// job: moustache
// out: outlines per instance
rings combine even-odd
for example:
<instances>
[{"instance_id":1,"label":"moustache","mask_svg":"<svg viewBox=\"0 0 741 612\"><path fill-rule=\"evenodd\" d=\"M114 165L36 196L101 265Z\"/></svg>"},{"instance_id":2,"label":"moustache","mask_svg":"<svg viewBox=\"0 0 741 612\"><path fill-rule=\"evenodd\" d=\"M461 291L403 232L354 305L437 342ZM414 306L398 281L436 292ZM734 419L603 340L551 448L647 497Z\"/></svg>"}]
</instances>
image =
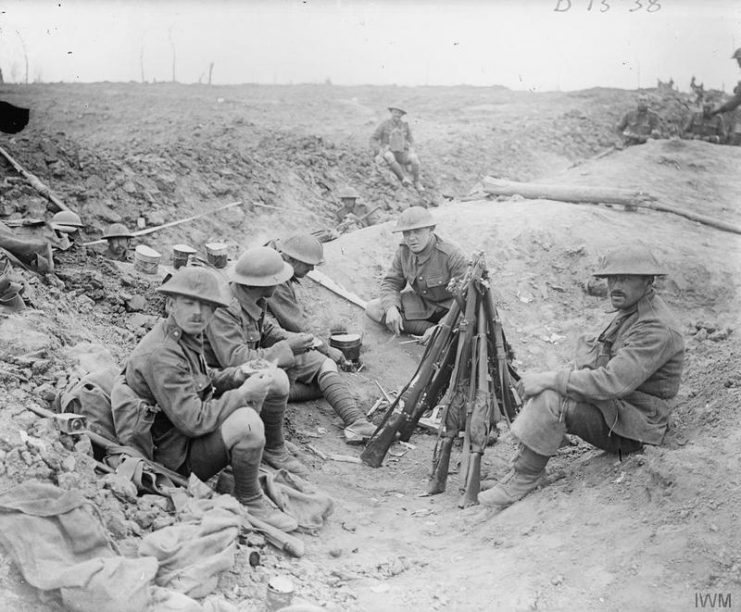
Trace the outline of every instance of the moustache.
<instances>
[{"instance_id":1,"label":"moustache","mask_svg":"<svg viewBox=\"0 0 741 612\"><path fill-rule=\"evenodd\" d=\"M625 297L625 294L622 292L618 291L614 291L610 293L610 297Z\"/></svg>"}]
</instances>

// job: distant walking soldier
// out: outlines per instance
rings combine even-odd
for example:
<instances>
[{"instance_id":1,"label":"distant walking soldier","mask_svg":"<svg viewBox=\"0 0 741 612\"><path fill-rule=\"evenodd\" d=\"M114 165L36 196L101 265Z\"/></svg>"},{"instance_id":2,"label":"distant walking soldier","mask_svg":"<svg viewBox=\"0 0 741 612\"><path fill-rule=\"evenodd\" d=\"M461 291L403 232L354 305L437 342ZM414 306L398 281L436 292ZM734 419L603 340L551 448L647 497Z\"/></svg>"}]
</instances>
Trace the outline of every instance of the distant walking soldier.
<instances>
[{"instance_id":1,"label":"distant walking soldier","mask_svg":"<svg viewBox=\"0 0 741 612\"><path fill-rule=\"evenodd\" d=\"M684 347L680 324L653 288L653 278L666 274L647 247L624 246L606 254L595 277L606 277L611 304L618 314L597 338L582 338L578 344L575 359L570 369L523 374L520 383L520 393L528 401L512 426L512 432L521 444L512 469L495 487L479 494L479 502L499 510L511 505L541 484L549 458L556 453L566 433L574 434L606 452L627 454L639 450L644 444L659 445L663 440L672 406L670 401L678 392L683 367Z\"/></svg>"},{"instance_id":2,"label":"distant walking soldier","mask_svg":"<svg viewBox=\"0 0 741 612\"><path fill-rule=\"evenodd\" d=\"M239 366L216 371L206 367L203 351L203 332L216 312L229 303L226 287L214 273L202 267L187 267L179 270L157 290L167 296L167 318L159 322L140 342L126 361L125 372L114 385L111 396L116 433L121 443L133 447L148 458L184 475L193 474L205 482L230 464L234 479L234 496L255 516L285 531L297 529L296 520L269 505L257 478L263 452L275 452L282 440L283 414L279 407L263 401L268 390L282 379L287 395L287 382L283 373L275 369L249 376Z\"/></svg>"},{"instance_id":3,"label":"distant walking soldier","mask_svg":"<svg viewBox=\"0 0 741 612\"><path fill-rule=\"evenodd\" d=\"M409 207L399 217L394 232L402 233L402 241L397 250L390 267L381 283L380 297L369 301L366 310L367 316L384 325L395 334L405 333L421 335L433 327L448 312L453 300L453 294L447 289L451 279L463 276L467 267L467 258L458 247L434 233L435 221L427 209L420 207Z\"/></svg>"},{"instance_id":4,"label":"distant walking soldier","mask_svg":"<svg viewBox=\"0 0 741 612\"><path fill-rule=\"evenodd\" d=\"M372 435L376 427L366 419L346 383L341 377L334 361L314 349L315 337L308 333L289 333L266 317L268 302L278 286L293 278L294 270L275 249L267 247L257 247L245 251L236 263L232 276L231 288L234 298L228 309L219 309L206 331L206 347L207 363L214 367L229 367L258 358L275 359L279 367L285 370L290 382L291 400L300 401L323 396L343 421L346 442L361 442ZM269 393L265 402L272 400ZM288 399L283 397L284 406Z\"/></svg>"},{"instance_id":5,"label":"distant walking soldier","mask_svg":"<svg viewBox=\"0 0 741 612\"><path fill-rule=\"evenodd\" d=\"M712 116L722 113L726 113L734 110L741 106L741 80L733 90L733 96L723 104L711 111ZM730 134L729 143L735 146L741 145L741 117L737 116ZM741 69L741 48L738 48L730 58L736 60Z\"/></svg>"},{"instance_id":6,"label":"distant walking soldier","mask_svg":"<svg viewBox=\"0 0 741 612\"><path fill-rule=\"evenodd\" d=\"M686 139L701 140L716 144L721 144L725 142L727 134L725 124L722 117L711 113L713 105L710 101L705 101L702 106L702 111L694 112L683 128L682 138Z\"/></svg>"},{"instance_id":7,"label":"distant walking soldier","mask_svg":"<svg viewBox=\"0 0 741 612\"><path fill-rule=\"evenodd\" d=\"M377 157L382 159L389 167L395 175L404 186L413 186L420 192L425 190L419 179L420 167L420 161L413 147L414 142L409 124L401 119L407 112L399 105L394 105L387 107L392 116L380 124L375 131L371 138ZM412 178L411 182L404 172L411 171Z\"/></svg>"},{"instance_id":8,"label":"distant walking soldier","mask_svg":"<svg viewBox=\"0 0 741 612\"><path fill-rule=\"evenodd\" d=\"M647 96L643 95L638 97L637 108L625 114L617 126L618 133L622 136L624 146L630 146L640 144L644 144L650 138L659 138L660 134L659 130L660 124L659 116L648 108L649 101Z\"/></svg>"}]
</instances>

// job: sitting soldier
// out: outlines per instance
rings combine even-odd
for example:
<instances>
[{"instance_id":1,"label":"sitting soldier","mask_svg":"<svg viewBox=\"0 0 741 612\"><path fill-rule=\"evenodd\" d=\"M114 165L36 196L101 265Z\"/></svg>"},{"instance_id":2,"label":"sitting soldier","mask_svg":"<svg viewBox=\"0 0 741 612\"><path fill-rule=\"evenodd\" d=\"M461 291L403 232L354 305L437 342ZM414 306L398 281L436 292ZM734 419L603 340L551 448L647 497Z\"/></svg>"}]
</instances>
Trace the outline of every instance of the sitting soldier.
<instances>
[{"instance_id":1,"label":"sitting soldier","mask_svg":"<svg viewBox=\"0 0 741 612\"><path fill-rule=\"evenodd\" d=\"M660 120L658 115L648 108L649 100L647 95L639 95L636 109L625 114L617 126L617 131L623 138L623 146L629 146L646 143L649 138L655 139L660 137L659 126L660 128Z\"/></svg>"},{"instance_id":2,"label":"sitting soldier","mask_svg":"<svg viewBox=\"0 0 741 612\"><path fill-rule=\"evenodd\" d=\"M121 223L113 223L108 227L103 235L107 245L106 250L102 253L104 257L117 261L129 262L129 253L131 245L131 239L135 236Z\"/></svg>"},{"instance_id":3,"label":"sitting soldier","mask_svg":"<svg viewBox=\"0 0 741 612\"><path fill-rule=\"evenodd\" d=\"M511 432L520 441L520 449L514 460L513 469L494 487L479 494L480 503L499 511L516 502L543 482L546 464L559 448L566 433L574 434L606 452L628 454L640 450L644 444L659 445L667 429L673 399L679 390L684 358L684 345L680 323L653 288L654 277L666 274L649 250L641 246L624 245L606 254L594 276L606 278L609 296L616 316L598 337L582 338L577 346L576 357L571 368L554 371L524 373L520 381L520 395L528 401L512 425Z\"/></svg>"},{"instance_id":4,"label":"sitting soldier","mask_svg":"<svg viewBox=\"0 0 741 612\"><path fill-rule=\"evenodd\" d=\"M346 187L341 189L338 195L340 202L340 207L336 212L339 223L337 230L341 233L374 225L380 221L380 212L383 207L377 206L371 209L368 205L358 202L359 197L359 193L351 187Z\"/></svg>"},{"instance_id":5,"label":"sitting soldier","mask_svg":"<svg viewBox=\"0 0 741 612\"><path fill-rule=\"evenodd\" d=\"M277 366L286 370L291 386L291 400L300 401L323 396L343 421L346 442L361 442L374 434L375 426L366 419L347 385L340 375L335 362L314 349L316 343L313 335L306 333L290 333L266 318L268 302L278 286L287 281L294 275L293 268L285 262L277 251L269 247L257 247L245 251L234 266L231 285L233 299L229 308L218 310L206 331L206 362L213 367L229 367L258 358L277 359Z\"/></svg>"},{"instance_id":6,"label":"sitting soldier","mask_svg":"<svg viewBox=\"0 0 741 612\"><path fill-rule=\"evenodd\" d=\"M725 124L722 116L712 114L713 105L708 99L703 103L701 111L694 112L683 128L682 137L684 139L702 140L706 142L717 144L722 144L726 141L727 135Z\"/></svg>"},{"instance_id":7,"label":"sitting soldier","mask_svg":"<svg viewBox=\"0 0 741 612\"><path fill-rule=\"evenodd\" d=\"M393 105L388 107L391 117L380 124L372 135L371 140L378 161L387 164L399 181L405 186L413 186L420 192L425 191L419 179L420 167L420 161L413 147L414 142L409 124L401 119L407 113L398 105ZM405 173L407 169L411 171L412 183Z\"/></svg>"},{"instance_id":8,"label":"sitting soldier","mask_svg":"<svg viewBox=\"0 0 741 612\"><path fill-rule=\"evenodd\" d=\"M248 376L240 366L214 371L206 366L203 353L203 333L216 311L229 304L227 288L217 276L205 268L187 267L179 270L157 290L166 296L167 318L159 322L139 343L127 360L125 370L113 386L111 398L116 434L121 443L133 448L144 456L184 475L192 473L204 482L231 464L234 480L234 496L255 516L284 531L297 529L296 520L272 507L263 494L258 479L260 462L268 453L274 458L286 453L283 443L283 413L280 406L263 401L270 387L283 385L287 394L287 382L281 370L274 369ZM293 467L279 462L275 467Z\"/></svg>"},{"instance_id":9,"label":"sitting soldier","mask_svg":"<svg viewBox=\"0 0 741 612\"><path fill-rule=\"evenodd\" d=\"M447 288L453 278L463 276L467 267L467 258L458 247L435 234L435 221L427 209L420 207L411 207L402 212L393 231L402 233L403 241L398 247L390 268L381 283L381 296L368 302L366 309L367 316L382 324L397 336L402 332L419 335L424 334L443 318L452 304L453 295Z\"/></svg>"}]
</instances>

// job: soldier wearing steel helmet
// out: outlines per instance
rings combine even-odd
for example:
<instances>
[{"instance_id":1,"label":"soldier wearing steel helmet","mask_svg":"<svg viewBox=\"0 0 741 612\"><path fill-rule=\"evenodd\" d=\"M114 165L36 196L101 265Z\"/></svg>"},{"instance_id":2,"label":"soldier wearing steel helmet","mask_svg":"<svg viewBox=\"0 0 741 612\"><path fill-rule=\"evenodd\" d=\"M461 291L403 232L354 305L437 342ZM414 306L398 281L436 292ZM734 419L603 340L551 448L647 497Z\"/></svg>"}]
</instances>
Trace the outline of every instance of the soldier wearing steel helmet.
<instances>
[{"instance_id":1,"label":"soldier wearing steel helmet","mask_svg":"<svg viewBox=\"0 0 741 612\"><path fill-rule=\"evenodd\" d=\"M741 106L741 81L739 81L733 91L733 96L723 104L709 112L711 116L732 111ZM730 136L730 144L736 146L741 145L741 118L737 117ZM730 59L735 59L741 69L741 48L737 48Z\"/></svg>"},{"instance_id":2,"label":"soldier wearing steel helmet","mask_svg":"<svg viewBox=\"0 0 741 612\"><path fill-rule=\"evenodd\" d=\"M451 279L464 275L467 265L467 258L460 248L434 233L436 223L428 209L414 206L402 212L393 231L402 234L402 239L390 267L381 283L380 297L372 300L367 304L366 313L371 319L383 324L396 335L403 332L411 334L423 334L433 327L448 311L452 303L453 294L447 289Z\"/></svg>"},{"instance_id":3,"label":"soldier wearing steel helmet","mask_svg":"<svg viewBox=\"0 0 741 612\"><path fill-rule=\"evenodd\" d=\"M235 265L232 275L231 287L234 298L229 308L218 311L206 332L206 362L215 367L228 367L251 360L256 356L278 359L278 366L285 370L290 382L290 400L300 401L323 396L343 421L345 438L349 442L361 442L371 436L376 429L365 417L344 380L340 376L335 362L315 349L316 343L313 334L288 332L266 316L269 301L277 287L289 280L294 274L294 270L275 249L264 246L250 249L244 252ZM301 247L310 246L314 262L320 253L315 244L301 240ZM307 258L302 248L292 252L300 257ZM288 392L283 401L289 401ZM265 402L272 400L269 394Z\"/></svg>"},{"instance_id":4,"label":"soldier wearing steel helmet","mask_svg":"<svg viewBox=\"0 0 741 612\"><path fill-rule=\"evenodd\" d=\"M177 271L157 290L166 296L167 318L159 322L140 342L126 361L125 371L117 380L112 390L111 399L117 437L121 443L181 474L194 474L205 482L230 464L234 479L234 496L255 516L285 531L296 530L297 521L268 504L257 479L262 454L282 436L283 411L264 400L269 389L281 380L282 372L276 369L250 374L239 367L214 370L206 366L203 351L203 332L216 312L229 304L228 289L214 273L202 267L186 267Z\"/></svg>"},{"instance_id":5,"label":"soldier wearing steel helmet","mask_svg":"<svg viewBox=\"0 0 741 612\"><path fill-rule=\"evenodd\" d=\"M131 240L134 236L123 223L112 223L106 230L103 235L106 242L106 248L102 254L106 258L118 261L129 261L129 253L131 246Z\"/></svg>"},{"instance_id":6,"label":"soldier wearing steel helmet","mask_svg":"<svg viewBox=\"0 0 741 612\"><path fill-rule=\"evenodd\" d=\"M344 187L338 191L338 197L340 201L340 206L336 213L339 223L337 230L341 233L355 229L359 229L373 225L379 222L381 205L373 208L359 201L360 195L353 187Z\"/></svg>"},{"instance_id":7,"label":"soldier wearing steel helmet","mask_svg":"<svg viewBox=\"0 0 741 612\"><path fill-rule=\"evenodd\" d=\"M541 484L549 458L558 450L565 433L572 433L606 452L626 454L639 450L644 444L659 445L666 431L673 399L679 390L684 358L684 342L678 321L653 287L654 278L667 273L647 247L634 245L621 247L607 253L594 276L606 278L610 300L617 315L598 337L580 339L572 366L559 371L524 373L521 378L519 391L527 402L510 430L520 443L520 448L510 472L495 486L479 495L479 502L498 511L514 503Z\"/></svg>"},{"instance_id":8,"label":"soldier wearing steel helmet","mask_svg":"<svg viewBox=\"0 0 741 612\"><path fill-rule=\"evenodd\" d=\"M625 114L617 126L618 133L622 136L624 146L629 146L646 143L649 138L660 138L660 120L658 115L649 109L649 98L645 95L639 95L637 102L636 109Z\"/></svg>"},{"instance_id":9,"label":"soldier wearing steel helmet","mask_svg":"<svg viewBox=\"0 0 741 612\"><path fill-rule=\"evenodd\" d=\"M414 185L415 189L421 192L425 190L420 181L420 161L414 149L414 141L409 124L401 118L408 113L398 103L388 107L391 117L380 124L374 132L371 138L371 142L378 160L387 164L394 174L404 186ZM407 170L411 172L412 181L405 175Z\"/></svg>"}]
</instances>

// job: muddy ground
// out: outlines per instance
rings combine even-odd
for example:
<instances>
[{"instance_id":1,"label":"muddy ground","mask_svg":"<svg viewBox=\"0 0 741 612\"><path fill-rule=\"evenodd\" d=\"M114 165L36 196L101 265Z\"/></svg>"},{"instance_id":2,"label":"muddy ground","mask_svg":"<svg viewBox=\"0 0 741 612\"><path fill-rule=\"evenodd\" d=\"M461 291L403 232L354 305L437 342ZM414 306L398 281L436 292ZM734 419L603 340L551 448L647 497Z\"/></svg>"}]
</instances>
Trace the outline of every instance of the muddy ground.
<instances>
[{"instance_id":1,"label":"muddy ground","mask_svg":"<svg viewBox=\"0 0 741 612\"><path fill-rule=\"evenodd\" d=\"M738 279L741 268L739 236L663 212L516 199L460 201L485 175L562 184L639 188L663 202L739 225L741 217L740 149L668 139L591 159L616 143L612 127L633 102L634 92L597 89L580 92L532 94L498 88L222 87L106 84L2 87L1 98L34 107L31 126L2 145L84 217L87 239L97 239L107 223L121 220L133 227L138 215L154 226L241 199L245 205L141 239L169 257L171 245L185 241L200 250L209 240L228 240L233 254L276 236L334 226L337 188L353 184L368 204L382 204L387 219L412 203L433 206L439 232L469 251L484 250L505 327L522 370L555 368L567 362L576 337L586 330L599 331L608 318L606 302L584 290L599 253L633 239L651 244L669 269L659 288L686 327L686 372L666 444L621 461L574 439L549 465L549 485L494 518L458 510L458 475L451 474L447 492L433 497L424 496L435 436L418 430L409 446L395 445L381 469L322 459L307 448L357 456L359 450L345 445L332 411L320 400L288 408L293 444L313 469L312 480L335 499L335 511L319 534L303 535L308 553L299 561L265 548L261 566L250 568L241 550L234 569L221 575L218 592L245 610L260 610L268 577L289 574L300 599L334 610L680 610L696 608L696 594L731 594L735 607L741 602L741 549L738 532L740 428L736 412L741 394ZM25 408L31 401L43 406L69 382L100 363L121 363L162 309L147 278L119 269L94 255L59 267L57 283L19 271L31 309L0 319L0 376L6 391L0 414L0 485L5 488L30 477L49 479L65 488L80 488L101 507L111 536L125 548L153 527L139 507L121 502L102 486L85 456ZM366 409L380 396L374 381L396 391L413 373L422 348L390 336L355 307L307 280L301 287L317 333L324 336L337 321L364 333L363 370L346 376ZM365 299L372 298L397 241L389 221L325 244L324 272ZM406 104L423 165L424 196L397 186L374 167L367 140L390 100ZM15 610L60 609L27 586L6 558L0 564L0 601ZM2 203L5 220L44 211L45 203L3 166ZM670 136L689 111L689 97L673 91L650 92ZM494 479L506 472L514 447L504 425L499 440L485 455L484 470Z\"/></svg>"}]
</instances>

